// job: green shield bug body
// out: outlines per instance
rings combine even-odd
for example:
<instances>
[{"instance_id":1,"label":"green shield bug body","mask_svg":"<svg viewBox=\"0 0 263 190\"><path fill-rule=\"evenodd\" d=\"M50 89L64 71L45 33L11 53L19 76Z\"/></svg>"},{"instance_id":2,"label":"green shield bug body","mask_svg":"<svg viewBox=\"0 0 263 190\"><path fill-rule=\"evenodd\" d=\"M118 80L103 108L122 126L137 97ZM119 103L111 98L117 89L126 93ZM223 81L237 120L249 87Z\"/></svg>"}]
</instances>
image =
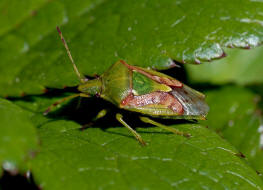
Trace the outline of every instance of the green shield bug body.
<instances>
[{"instance_id":1,"label":"green shield bug body","mask_svg":"<svg viewBox=\"0 0 263 190\"><path fill-rule=\"evenodd\" d=\"M57 28L61 38L64 44L75 71L80 79L81 83L78 87L79 93L63 99L50 106L45 113L47 113L56 105L69 99L80 96L85 97L98 96L112 103L118 107L126 110L140 113L147 116L153 117L173 119L205 119L209 108L208 107L204 100L205 96L201 93L187 86L175 79L169 76L153 70L134 66L127 64L125 61L121 60L114 64L103 74L97 78L89 81L80 74L73 60L68 47L62 35L61 31ZM144 122L152 124L180 135L190 136L173 128L158 123L147 117L139 117ZM145 143L139 134L128 125L122 118L122 114L117 114L116 119L132 132L136 139L143 145L145 145ZM96 117L99 118L105 115L105 112L102 112Z\"/></svg>"}]
</instances>

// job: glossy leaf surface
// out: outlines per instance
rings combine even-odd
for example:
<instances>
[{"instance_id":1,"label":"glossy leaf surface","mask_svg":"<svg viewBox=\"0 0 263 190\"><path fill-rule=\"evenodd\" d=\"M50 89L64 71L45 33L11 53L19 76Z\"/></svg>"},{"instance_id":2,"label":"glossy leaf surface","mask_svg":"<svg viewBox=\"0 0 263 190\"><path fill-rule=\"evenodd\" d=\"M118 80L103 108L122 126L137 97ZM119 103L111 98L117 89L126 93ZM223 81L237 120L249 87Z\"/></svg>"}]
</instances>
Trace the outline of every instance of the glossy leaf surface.
<instances>
[{"instance_id":1,"label":"glossy leaf surface","mask_svg":"<svg viewBox=\"0 0 263 190\"><path fill-rule=\"evenodd\" d=\"M172 60L189 63L202 62L224 56L223 47L253 47L262 43L263 36L262 31L262 21L263 3L259 1L250 1L244 0L236 2L227 0L221 1L212 0L200 1L191 1L185 0L181 1L169 0L162 1L158 0L150 1L145 0L141 1L131 0L104 1L100 0L86 1L30 1L30 6L20 5L17 15L11 16L15 9L15 3L11 4L4 0L1 7L6 16L2 17L4 26L0 33L0 54L1 58L0 71L0 96L20 96L24 94L40 94L44 92L46 87L60 88L79 84L70 64L64 48L55 29L56 25L63 25L62 30L70 46L74 58L82 73L91 76L95 74L102 74L111 65L122 58L130 64L161 69L168 68L174 65ZM9 23L7 18L13 19ZM240 8L236 8L237 2Z\"/></svg>"}]
</instances>

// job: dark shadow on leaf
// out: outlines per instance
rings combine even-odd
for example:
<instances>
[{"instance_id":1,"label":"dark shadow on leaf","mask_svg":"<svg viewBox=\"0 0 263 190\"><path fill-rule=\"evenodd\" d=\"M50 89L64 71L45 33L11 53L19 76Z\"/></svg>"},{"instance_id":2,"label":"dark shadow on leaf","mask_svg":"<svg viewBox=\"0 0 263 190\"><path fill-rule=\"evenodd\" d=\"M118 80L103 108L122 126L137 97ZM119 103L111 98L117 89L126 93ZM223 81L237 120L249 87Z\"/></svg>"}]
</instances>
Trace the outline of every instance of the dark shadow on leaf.
<instances>
[{"instance_id":1,"label":"dark shadow on leaf","mask_svg":"<svg viewBox=\"0 0 263 190\"><path fill-rule=\"evenodd\" d=\"M30 190L37 190L42 189L38 187L34 181L33 177L31 174L27 176L26 175L24 176L20 174L12 174L6 171L4 171L3 175L0 179L0 189L3 190L23 189Z\"/></svg>"},{"instance_id":2,"label":"dark shadow on leaf","mask_svg":"<svg viewBox=\"0 0 263 190\"><path fill-rule=\"evenodd\" d=\"M175 65L176 66L167 70L160 71L160 72L170 76L177 79L178 80L184 83L187 82L187 76L186 71L183 64L178 62L174 61Z\"/></svg>"}]
</instances>

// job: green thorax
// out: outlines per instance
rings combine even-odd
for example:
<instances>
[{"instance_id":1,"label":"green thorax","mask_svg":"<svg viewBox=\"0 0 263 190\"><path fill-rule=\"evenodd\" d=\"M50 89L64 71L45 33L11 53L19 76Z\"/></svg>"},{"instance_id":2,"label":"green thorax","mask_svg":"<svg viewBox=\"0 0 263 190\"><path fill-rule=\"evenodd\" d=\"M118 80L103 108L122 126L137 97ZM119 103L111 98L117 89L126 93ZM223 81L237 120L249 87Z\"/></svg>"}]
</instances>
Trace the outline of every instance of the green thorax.
<instances>
[{"instance_id":1,"label":"green thorax","mask_svg":"<svg viewBox=\"0 0 263 190\"><path fill-rule=\"evenodd\" d=\"M107 100L111 102L117 106L119 106L120 102L131 92L131 72L126 66L119 62L118 62L114 64L101 76L102 82L102 90L101 94L100 94L102 98Z\"/></svg>"}]
</instances>

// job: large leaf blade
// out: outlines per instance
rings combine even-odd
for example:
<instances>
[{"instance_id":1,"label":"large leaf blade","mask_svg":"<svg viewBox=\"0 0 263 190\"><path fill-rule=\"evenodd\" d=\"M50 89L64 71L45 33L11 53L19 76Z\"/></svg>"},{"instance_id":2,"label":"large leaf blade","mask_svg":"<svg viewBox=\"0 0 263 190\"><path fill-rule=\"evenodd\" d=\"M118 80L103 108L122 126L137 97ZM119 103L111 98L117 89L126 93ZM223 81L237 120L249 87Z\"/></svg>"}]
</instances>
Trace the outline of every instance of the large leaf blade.
<instances>
[{"instance_id":1,"label":"large leaf blade","mask_svg":"<svg viewBox=\"0 0 263 190\"><path fill-rule=\"evenodd\" d=\"M180 2L172 0L160 1L114 1L104 1L90 1L85 4L70 6L70 2L51 2L46 8L49 15L43 23L47 23L53 14L58 19L53 21L48 31L42 34L42 38L37 38L41 33L29 33L27 38L18 36L26 25L36 28L38 18L34 23L34 18L23 24L11 33L1 37L5 43L10 45L1 47L16 57L7 56L3 53L1 65L1 76L6 76L1 79L1 88L6 90L1 91L1 95L19 96L24 93L29 94L42 94L45 87L63 88L63 86L71 86L79 84L70 65L64 49L55 30L54 25L64 25L63 30L67 39L70 43L71 51L82 73L88 75L101 74L111 65L119 59L123 59L132 64L145 67L167 68L173 65L172 60L190 63L201 62L218 58L224 55L222 48L230 46L247 48L249 46L253 47L259 45L262 41L262 27L261 23L263 6L261 2L255 1L238 1L241 8L237 9L235 1L189 1L185 0ZM58 12L60 16L51 11L54 7L61 8ZM29 45L23 53L25 43ZM39 12L46 10L40 8ZM59 72L61 77L56 77ZM28 41L32 38L32 44ZM9 51L11 46L13 51Z\"/></svg>"},{"instance_id":2,"label":"large leaf blade","mask_svg":"<svg viewBox=\"0 0 263 190\"><path fill-rule=\"evenodd\" d=\"M72 122L60 120L61 121L50 122L41 126L39 132L43 143L41 151L33 161L31 166L34 177L37 183L44 188L53 189L62 189L83 188L96 189L101 188L114 189L118 188L123 189L143 188L160 189L203 189L207 188L220 189L261 189L263 184L258 175L240 159L235 149L214 133L202 126L189 124L176 125L176 128L191 133L193 137L189 139L164 132L156 128L146 128L137 130L148 143L147 147L141 147L135 139L130 135L126 129L114 127L103 131L98 128L90 128L85 131L80 131L80 126Z\"/></svg>"},{"instance_id":3,"label":"large leaf blade","mask_svg":"<svg viewBox=\"0 0 263 190\"><path fill-rule=\"evenodd\" d=\"M24 171L29 168L26 167L26 163L34 154L37 149L37 143L38 141L36 131L30 120L28 113L23 110L17 106L6 100L0 99L0 159L0 163L2 166L0 171L0 175L3 171L2 168L6 170L11 172Z\"/></svg>"}]
</instances>

